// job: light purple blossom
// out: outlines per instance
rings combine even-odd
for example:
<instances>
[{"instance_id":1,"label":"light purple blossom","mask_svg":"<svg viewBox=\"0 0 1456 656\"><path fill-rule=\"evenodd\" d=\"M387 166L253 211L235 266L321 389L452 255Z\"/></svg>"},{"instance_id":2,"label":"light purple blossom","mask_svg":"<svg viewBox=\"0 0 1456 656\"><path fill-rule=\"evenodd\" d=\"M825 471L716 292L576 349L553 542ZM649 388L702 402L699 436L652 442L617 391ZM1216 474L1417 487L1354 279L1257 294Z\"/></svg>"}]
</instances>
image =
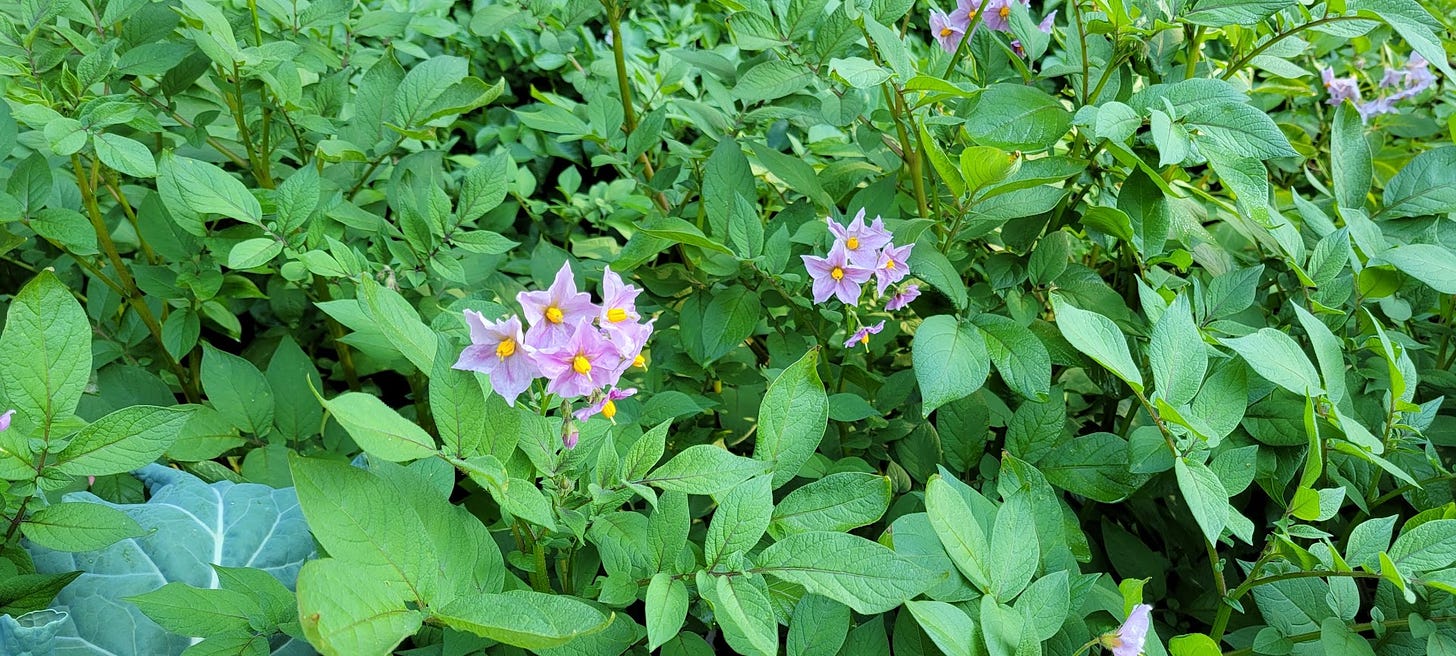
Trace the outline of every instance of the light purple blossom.
<instances>
[{"instance_id":1,"label":"light purple blossom","mask_svg":"<svg viewBox=\"0 0 1456 656\"><path fill-rule=\"evenodd\" d=\"M496 322L488 322L478 311L464 310L464 318L470 330L472 344L463 350L453 368L463 370L478 371L489 375L491 387L512 406L519 395L525 391L539 374L530 354L532 349L524 343L520 319L515 316Z\"/></svg>"},{"instance_id":2,"label":"light purple blossom","mask_svg":"<svg viewBox=\"0 0 1456 656\"><path fill-rule=\"evenodd\" d=\"M865 221L865 210L861 209L847 227L839 224L831 218L826 218L829 229L836 239L836 246L842 246L846 251L851 261L857 266L865 268L872 268L876 261L879 249L890 243L892 237L885 228L883 219L877 216L867 227Z\"/></svg>"},{"instance_id":3,"label":"light purple blossom","mask_svg":"<svg viewBox=\"0 0 1456 656\"><path fill-rule=\"evenodd\" d=\"M851 262L849 253L843 243L836 243L829 252L827 257L805 255L801 257L813 281L812 291L815 304L823 303L831 296L836 296L842 302L848 305L857 305L862 290L860 286L873 276L872 268L859 266Z\"/></svg>"},{"instance_id":4,"label":"light purple blossom","mask_svg":"<svg viewBox=\"0 0 1456 656\"><path fill-rule=\"evenodd\" d=\"M573 428L562 436L563 447L568 450L573 450L578 445L580 436L579 431Z\"/></svg>"},{"instance_id":5,"label":"light purple blossom","mask_svg":"<svg viewBox=\"0 0 1456 656\"><path fill-rule=\"evenodd\" d=\"M1368 122L1370 118L1380 115L1396 113L1397 111L1394 106L1397 99L1396 96L1389 96L1360 103L1355 106L1357 112L1361 117L1363 122Z\"/></svg>"},{"instance_id":6,"label":"light purple blossom","mask_svg":"<svg viewBox=\"0 0 1456 656\"><path fill-rule=\"evenodd\" d=\"M909 284L899 293L890 298L886 305L886 309L892 311L899 310L907 306L914 300L920 296L919 286L915 284Z\"/></svg>"},{"instance_id":7,"label":"light purple blossom","mask_svg":"<svg viewBox=\"0 0 1456 656\"><path fill-rule=\"evenodd\" d=\"M1361 101L1361 96L1358 83L1354 77L1336 78L1332 69L1327 67L1321 73L1324 87L1329 93L1328 105L1337 106L1347 99L1357 104Z\"/></svg>"},{"instance_id":8,"label":"light purple blossom","mask_svg":"<svg viewBox=\"0 0 1456 656\"><path fill-rule=\"evenodd\" d=\"M857 343L863 343L868 349L869 336L873 334L878 334L884 329L885 321L881 320L877 324L864 326L858 329L843 345L847 348L851 348Z\"/></svg>"},{"instance_id":9,"label":"light purple blossom","mask_svg":"<svg viewBox=\"0 0 1456 656\"><path fill-rule=\"evenodd\" d=\"M908 259L914 243L905 245L897 247L892 244L888 244L881 250L874 269L874 274L876 281L877 295L883 295L886 289L892 284L898 282L910 274Z\"/></svg>"},{"instance_id":10,"label":"light purple blossom","mask_svg":"<svg viewBox=\"0 0 1456 656\"><path fill-rule=\"evenodd\" d=\"M599 326L615 340L619 331L628 330L630 326L635 326L640 317L635 307L635 300L642 289L624 283L620 275L606 267L603 274L602 287L602 303L597 319Z\"/></svg>"},{"instance_id":11,"label":"light purple blossom","mask_svg":"<svg viewBox=\"0 0 1456 656\"><path fill-rule=\"evenodd\" d=\"M617 350L622 361L612 373L612 380L613 384L633 366L640 366L645 367L645 361L642 356L645 346L654 329L655 317L644 323L632 323L621 327L614 333L608 333L608 339Z\"/></svg>"},{"instance_id":12,"label":"light purple blossom","mask_svg":"<svg viewBox=\"0 0 1456 656\"><path fill-rule=\"evenodd\" d=\"M529 326L525 334L525 342L534 348L540 349L561 345L571 337L578 323L588 322L598 314L598 307L592 303L589 293L578 292L569 264L564 263L556 275L553 283L547 290L522 292L517 295L517 300L521 305Z\"/></svg>"},{"instance_id":13,"label":"light purple blossom","mask_svg":"<svg viewBox=\"0 0 1456 656\"><path fill-rule=\"evenodd\" d=\"M637 390L633 388L614 388L596 399L592 404L573 413L577 420L584 421L597 414L601 414L606 418L614 423L617 411L615 401L630 397L636 394Z\"/></svg>"},{"instance_id":14,"label":"light purple blossom","mask_svg":"<svg viewBox=\"0 0 1456 656\"><path fill-rule=\"evenodd\" d=\"M1150 627L1150 616L1151 606L1146 604L1137 604L1132 610L1125 621L1116 632L1109 633L1101 637L1100 641L1104 647L1110 649L1113 656L1137 656L1142 653Z\"/></svg>"},{"instance_id":15,"label":"light purple blossom","mask_svg":"<svg viewBox=\"0 0 1456 656\"><path fill-rule=\"evenodd\" d=\"M988 0L985 7L982 11L982 22L990 29L1003 32L1011 32L1009 19L1012 9L1012 4L1017 0Z\"/></svg>"},{"instance_id":16,"label":"light purple blossom","mask_svg":"<svg viewBox=\"0 0 1456 656\"><path fill-rule=\"evenodd\" d=\"M957 25L952 16L938 10L932 10L929 19L932 35L939 45L948 53L955 53L965 35L965 27Z\"/></svg>"},{"instance_id":17,"label":"light purple blossom","mask_svg":"<svg viewBox=\"0 0 1456 656\"><path fill-rule=\"evenodd\" d=\"M1430 68L1429 62L1417 53L1413 53L1407 62L1403 69L1388 69L1381 83L1383 87L1399 89L1390 97L1394 102L1411 98L1435 84L1436 79Z\"/></svg>"},{"instance_id":18,"label":"light purple blossom","mask_svg":"<svg viewBox=\"0 0 1456 656\"><path fill-rule=\"evenodd\" d=\"M1055 20L1058 12L1054 9L1052 12L1045 16L1038 26L1038 28L1042 33L1050 34L1054 28Z\"/></svg>"},{"instance_id":19,"label":"light purple blossom","mask_svg":"<svg viewBox=\"0 0 1456 656\"><path fill-rule=\"evenodd\" d=\"M574 398L590 396L594 390L613 384L617 377L612 373L620 369L622 358L615 346L607 340L597 328L588 322L577 323L571 336L561 344L537 350L532 356L542 374L548 379L547 392L566 398Z\"/></svg>"},{"instance_id":20,"label":"light purple blossom","mask_svg":"<svg viewBox=\"0 0 1456 656\"><path fill-rule=\"evenodd\" d=\"M10 409L0 414L0 433L7 430L11 427L12 418L16 411L15 409Z\"/></svg>"}]
</instances>

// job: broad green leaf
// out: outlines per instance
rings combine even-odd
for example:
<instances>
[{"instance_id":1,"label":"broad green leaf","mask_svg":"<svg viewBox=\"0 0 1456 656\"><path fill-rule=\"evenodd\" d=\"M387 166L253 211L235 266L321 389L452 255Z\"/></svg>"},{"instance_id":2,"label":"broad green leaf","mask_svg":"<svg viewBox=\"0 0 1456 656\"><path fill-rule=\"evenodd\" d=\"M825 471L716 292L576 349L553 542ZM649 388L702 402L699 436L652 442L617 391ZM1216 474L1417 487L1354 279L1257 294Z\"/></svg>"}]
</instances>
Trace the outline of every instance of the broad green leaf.
<instances>
[{"instance_id":1,"label":"broad green leaf","mask_svg":"<svg viewBox=\"0 0 1456 656\"><path fill-rule=\"evenodd\" d=\"M1346 102L1336 108L1332 122L1330 164L1336 202L1342 207L1361 209L1365 207L1366 199L1371 187L1373 176L1371 149L1365 137L1365 127L1353 104Z\"/></svg>"},{"instance_id":2,"label":"broad green leaf","mask_svg":"<svg viewBox=\"0 0 1456 656\"><path fill-rule=\"evenodd\" d=\"M359 304L365 315L371 319L393 348L397 350L420 371L427 374L432 371L438 345L438 339L435 333L419 319L418 311L398 292L381 285L366 276L359 288L360 292Z\"/></svg>"},{"instance_id":3,"label":"broad green leaf","mask_svg":"<svg viewBox=\"0 0 1456 656\"><path fill-rule=\"evenodd\" d=\"M1017 599L1014 606L1020 614L1039 640L1046 640L1056 635L1066 620L1070 609L1069 573L1064 570L1050 573L1031 583Z\"/></svg>"},{"instance_id":4,"label":"broad green leaf","mask_svg":"<svg viewBox=\"0 0 1456 656\"><path fill-rule=\"evenodd\" d=\"M271 389L265 376L249 361L233 354L221 351L204 342L201 366L201 380L203 388L214 408L240 429L263 437L271 431L274 418L274 401Z\"/></svg>"},{"instance_id":5,"label":"broad green leaf","mask_svg":"<svg viewBox=\"0 0 1456 656\"><path fill-rule=\"evenodd\" d=\"M1295 4L1295 0L1199 0L1178 17L1194 24L1219 28L1229 25L1253 25L1287 7Z\"/></svg>"},{"instance_id":6,"label":"broad green leaf","mask_svg":"<svg viewBox=\"0 0 1456 656\"><path fill-rule=\"evenodd\" d=\"M794 607L790 617L786 648L787 656L835 656L844 644L850 625L850 609L845 605L826 597L814 594L804 594Z\"/></svg>"},{"instance_id":7,"label":"broad green leaf","mask_svg":"<svg viewBox=\"0 0 1456 656\"><path fill-rule=\"evenodd\" d=\"M1062 334L1073 347L1087 355L1127 383L1139 394L1145 389L1141 372L1133 360L1122 332L1112 320L1100 314L1080 309L1053 295L1052 302L1056 315L1056 323Z\"/></svg>"},{"instance_id":8,"label":"broad green leaf","mask_svg":"<svg viewBox=\"0 0 1456 656\"><path fill-rule=\"evenodd\" d=\"M889 478L883 475L855 472L842 472L829 475L794 490L773 507L769 531L776 537L799 532L824 531L847 531L874 523L885 513L892 499L892 486Z\"/></svg>"},{"instance_id":9,"label":"broad green leaf","mask_svg":"<svg viewBox=\"0 0 1456 656\"><path fill-rule=\"evenodd\" d=\"M1388 552L1391 560L1404 572L1413 574L1447 568L1456 562L1456 520L1440 519L1421 524L1402 533L1391 546Z\"/></svg>"},{"instance_id":10,"label":"broad green leaf","mask_svg":"<svg viewBox=\"0 0 1456 656\"><path fill-rule=\"evenodd\" d=\"M683 625L688 611L689 595L685 584L679 579L665 572L659 572L653 576L648 586L645 599L645 613L649 650L655 650L676 635Z\"/></svg>"},{"instance_id":11,"label":"broad green leaf","mask_svg":"<svg viewBox=\"0 0 1456 656\"><path fill-rule=\"evenodd\" d=\"M1298 157L1296 153L1285 136L1268 114L1242 101L1217 101L1195 104L1187 108L1183 123L1192 130L1192 139L1198 143L1207 143L1240 157L1247 157L1263 160L1285 157Z\"/></svg>"},{"instance_id":12,"label":"broad green leaf","mask_svg":"<svg viewBox=\"0 0 1456 656\"><path fill-rule=\"evenodd\" d=\"M391 653L404 639L415 634L421 626L425 616L421 611L407 608L388 580L360 575L357 565L333 557L307 562L299 573L297 585L299 614L303 631L310 643L326 656L349 656L357 654ZM340 590L348 590L349 594L340 594Z\"/></svg>"},{"instance_id":13,"label":"broad green leaf","mask_svg":"<svg viewBox=\"0 0 1456 656\"><path fill-rule=\"evenodd\" d=\"M1375 656L1376 653L1367 640L1350 629L1345 622L1336 617L1324 618L1320 628L1320 648L1322 653L1331 656Z\"/></svg>"},{"instance_id":14,"label":"broad green leaf","mask_svg":"<svg viewBox=\"0 0 1456 656\"><path fill-rule=\"evenodd\" d=\"M278 240L271 237L261 237L237 242L229 252L227 267L234 269L250 269L266 265L282 252L284 244Z\"/></svg>"},{"instance_id":15,"label":"broad green leaf","mask_svg":"<svg viewBox=\"0 0 1456 656\"><path fill-rule=\"evenodd\" d=\"M1221 343L1238 353L1253 370L1267 380L1301 397L1320 394L1323 390L1318 372L1298 344L1285 332L1267 327L1242 337L1221 339Z\"/></svg>"},{"instance_id":16,"label":"broad green leaf","mask_svg":"<svg viewBox=\"0 0 1456 656\"><path fill-rule=\"evenodd\" d=\"M539 650L565 644L577 638L605 629L613 618L575 597L522 590L514 590L501 593L459 598L434 612L434 619L454 629L465 631L506 644L532 650Z\"/></svg>"},{"instance_id":17,"label":"broad green leaf","mask_svg":"<svg viewBox=\"0 0 1456 656\"><path fill-rule=\"evenodd\" d=\"M1129 448L1126 440L1110 433L1098 432L1072 439L1050 452L1036 465L1050 483L1062 489L1105 503L1119 502L1137 489L1147 478L1128 472Z\"/></svg>"},{"instance_id":18,"label":"broad green leaf","mask_svg":"<svg viewBox=\"0 0 1456 656\"><path fill-rule=\"evenodd\" d=\"M1450 249L1433 244L1408 244L1394 247L1379 254L1378 258L1390 263L1398 269L1443 294L1456 294L1456 253Z\"/></svg>"},{"instance_id":19,"label":"broad green leaf","mask_svg":"<svg viewBox=\"0 0 1456 656\"><path fill-rule=\"evenodd\" d=\"M80 430L54 459L58 471L76 476L117 474L137 469L154 461L165 452L176 440L192 415L187 409L137 405L124 408L109 414Z\"/></svg>"},{"instance_id":20,"label":"broad green leaf","mask_svg":"<svg viewBox=\"0 0 1456 656\"><path fill-rule=\"evenodd\" d=\"M936 582L929 573L909 559L875 542L853 535L835 532L808 532L789 536L764 549L756 560L758 572L801 585L809 591L841 602L860 613L869 614L885 612L914 597Z\"/></svg>"},{"instance_id":21,"label":"broad green leaf","mask_svg":"<svg viewBox=\"0 0 1456 656\"><path fill-rule=\"evenodd\" d=\"M345 429L358 445L371 455L393 462L398 462L431 457L437 452L433 438L422 428L406 419L373 395L355 392L349 392L323 402L325 409Z\"/></svg>"},{"instance_id":22,"label":"broad green leaf","mask_svg":"<svg viewBox=\"0 0 1456 656\"><path fill-rule=\"evenodd\" d=\"M905 605L920 626L943 653L957 655L967 655L975 653L980 646L972 642L977 635L975 624L966 612L951 604L938 601L910 601Z\"/></svg>"},{"instance_id":23,"label":"broad green leaf","mask_svg":"<svg viewBox=\"0 0 1456 656\"><path fill-rule=\"evenodd\" d=\"M186 636L209 636L237 632L248 632L253 619L262 615L262 608L258 600L238 591L219 589L197 588L178 582L172 582L150 592L127 598L129 602L136 604L148 617L169 631Z\"/></svg>"},{"instance_id":24,"label":"broad green leaf","mask_svg":"<svg viewBox=\"0 0 1456 656\"><path fill-rule=\"evenodd\" d=\"M49 271L43 271L23 287L10 302L3 332L0 336L0 390L19 416L25 418L33 427L45 427L74 413L85 389L92 370L91 328L84 311L68 289Z\"/></svg>"},{"instance_id":25,"label":"broad green leaf","mask_svg":"<svg viewBox=\"0 0 1456 656\"><path fill-rule=\"evenodd\" d=\"M700 229L688 222L674 217L654 217L643 223L639 229L642 233L676 243L680 243L722 253L726 255L733 255L732 251L724 245L705 236Z\"/></svg>"},{"instance_id":26,"label":"broad green leaf","mask_svg":"<svg viewBox=\"0 0 1456 656\"><path fill-rule=\"evenodd\" d=\"M123 539L138 537L144 534L142 527L133 519L117 509L98 503L74 502L62 502L31 513L21 524L21 532L27 539L41 546L59 551L79 552L99 550Z\"/></svg>"},{"instance_id":27,"label":"broad green leaf","mask_svg":"<svg viewBox=\"0 0 1456 656\"><path fill-rule=\"evenodd\" d=\"M990 540L991 553L999 554L990 570L991 577L991 591L999 599L1008 603L1019 595L1030 582L1038 569L1040 549L1034 525L1033 513L1028 494L1017 494L1005 502L998 510Z\"/></svg>"},{"instance_id":28,"label":"broad green leaf","mask_svg":"<svg viewBox=\"0 0 1456 656\"><path fill-rule=\"evenodd\" d=\"M1183 495L1184 499L1207 540L1216 544L1226 524L1229 511L1228 494L1224 486L1217 476L1202 463L1183 457L1175 460L1175 472L1179 488Z\"/></svg>"},{"instance_id":29,"label":"broad green leaf","mask_svg":"<svg viewBox=\"0 0 1456 656\"><path fill-rule=\"evenodd\" d=\"M961 494L940 476L936 475L931 477L927 485L925 504L930 523L953 563L970 582L981 590L989 589L991 582L991 570L995 565L988 538L984 529Z\"/></svg>"},{"instance_id":30,"label":"broad green leaf","mask_svg":"<svg viewBox=\"0 0 1456 656\"><path fill-rule=\"evenodd\" d=\"M261 226L262 222L261 205L242 182L212 164L176 155L169 151L163 151L158 169L157 188L168 211L184 230L194 235L205 236L208 231L203 219L207 215L218 215Z\"/></svg>"},{"instance_id":31,"label":"broad green leaf","mask_svg":"<svg viewBox=\"0 0 1456 656\"><path fill-rule=\"evenodd\" d=\"M746 480L768 470L764 462L732 454L724 448L712 445L701 444L688 447L640 480L635 482L649 484L664 490L677 491L692 494L714 494L733 487Z\"/></svg>"},{"instance_id":32,"label":"broad green leaf","mask_svg":"<svg viewBox=\"0 0 1456 656\"><path fill-rule=\"evenodd\" d=\"M766 586L761 578L751 574L746 576L711 576L700 571L698 578L700 592L711 605L715 618L722 629L727 643L735 652L751 656L774 656L778 651L778 626Z\"/></svg>"},{"instance_id":33,"label":"broad green leaf","mask_svg":"<svg viewBox=\"0 0 1456 656\"><path fill-rule=\"evenodd\" d=\"M1449 66L1441 38L1444 33L1443 23L1430 13L1417 0L1354 0L1347 3L1347 9L1356 10L1379 19L1391 26L1407 43L1448 77L1456 76L1456 71Z\"/></svg>"},{"instance_id":34,"label":"broad green leaf","mask_svg":"<svg viewBox=\"0 0 1456 656\"><path fill-rule=\"evenodd\" d=\"M1423 152L1414 157L1386 184L1383 194L1383 207L1373 218L1383 217L1390 218L1445 214L1456 210L1456 185L1452 184L1451 171L1456 168L1456 147L1448 146Z\"/></svg>"},{"instance_id":35,"label":"broad green leaf","mask_svg":"<svg viewBox=\"0 0 1456 656\"><path fill-rule=\"evenodd\" d=\"M458 219L464 222L474 221L496 207L505 199L512 176L514 165L508 152L501 150L493 154L466 171L461 187L455 210Z\"/></svg>"},{"instance_id":36,"label":"broad green leaf","mask_svg":"<svg viewBox=\"0 0 1456 656\"><path fill-rule=\"evenodd\" d=\"M830 69L852 87L859 89L867 89L875 87L888 80L893 74L889 71L868 60L858 57L830 59Z\"/></svg>"},{"instance_id":37,"label":"broad green leaf","mask_svg":"<svg viewBox=\"0 0 1456 656\"><path fill-rule=\"evenodd\" d=\"M991 360L1002 378L1010 388L1028 399L1043 400L1047 398L1051 380L1051 359L1046 347L1030 330L1010 318L988 313L975 315L972 321L982 334Z\"/></svg>"},{"instance_id":38,"label":"broad green leaf","mask_svg":"<svg viewBox=\"0 0 1456 656\"><path fill-rule=\"evenodd\" d=\"M1132 108L1123 103L1115 101L1111 101L1097 107L1095 131L1098 137L1108 139L1115 142L1124 142L1135 133L1142 124L1142 120Z\"/></svg>"},{"instance_id":39,"label":"broad green leaf","mask_svg":"<svg viewBox=\"0 0 1456 656\"><path fill-rule=\"evenodd\" d=\"M773 471L773 484L776 488L793 479L819 446L828 422L829 405L827 395L817 369L820 350L812 349L787 368L769 385L759 409L759 426L755 440L754 458L768 463Z\"/></svg>"},{"instance_id":40,"label":"broad green leaf","mask_svg":"<svg viewBox=\"0 0 1456 656\"><path fill-rule=\"evenodd\" d=\"M928 417L936 408L969 395L981 387L989 373L990 361L984 338L974 325L959 321L951 315L938 315L926 319L917 329L912 346L912 361L922 400L921 415Z\"/></svg>"},{"instance_id":41,"label":"broad green leaf","mask_svg":"<svg viewBox=\"0 0 1456 656\"><path fill-rule=\"evenodd\" d=\"M468 61L460 57L441 55L418 63L411 67L394 91L392 110L389 121L400 128L412 128L427 121L432 106L453 86L466 78L469 66Z\"/></svg>"},{"instance_id":42,"label":"broad green leaf","mask_svg":"<svg viewBox=\"0 0 1456 656\"><path fill-rule=\"evenodd\" d=\"M1071 125L1072 114L1054 97L1035 87L1018 84L995 84L984 90L975 106L969 109L965 129L978 144L992 146L1008 150L1040 150L1049 147L1065 134Z\"/></svg>"},{"instance_id":43,"label":"broad green leaf","mask_svg":"<svg viewBox=\"0 0 1456 656\"><path fill-rule=\"evenodd\" d=\"M770 476L759 476L740 484L721 496L707 531L703 547L704 557L710 565L720 562L725 555L746 552L757 544L767 530L774 508Z\"/></svg>"},{"instance_id":44,"label":"broad green leaf","mask_svg":"<svg viewBox=\"0 0 1456 656\"><path fill-rule=\"evenodd\" d=\"M770 60L762 62L750 69L741 76L733 90L738 99L747 105L779 98L797 92L809 84L814 78L813 72L805 66L781 60Z\"/></svg>"},{"instance_id":45,"label":"broad green leaf","mask_svg":"<svg viewBox=\"0 0 1456 656\"><path fill-rule=\"evenodd\" d=\"M107 166L124 174L140 178L152 178L157 176L157 166L153 155L147 147L136 140L109 133L100 133L95 135L93 143L98 158Z\"/></svg>"},{"instance_id":46,"label":"broad green leaf","mask_svg":"<svg viewBox=\"0 0 1456 656\"><path fill-rule=\"evenodd\" d=\"M1202 384L1208 363L1207 348L1194 322L1188 295L1179 295L1159 319L1153 330L1149 350L1149 362L1157 391L1170 406L1180 407L1192 401Z\"/></svg>"}]
</instances>

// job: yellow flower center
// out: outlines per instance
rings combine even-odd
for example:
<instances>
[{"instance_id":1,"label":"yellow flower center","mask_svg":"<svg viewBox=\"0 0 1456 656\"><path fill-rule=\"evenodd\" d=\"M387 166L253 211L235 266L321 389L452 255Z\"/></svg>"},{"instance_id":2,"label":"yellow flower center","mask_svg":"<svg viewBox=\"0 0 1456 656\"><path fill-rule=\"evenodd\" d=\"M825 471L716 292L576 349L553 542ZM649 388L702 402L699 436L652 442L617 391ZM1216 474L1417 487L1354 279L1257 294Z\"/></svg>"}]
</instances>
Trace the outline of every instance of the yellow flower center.
<instances>
[{"instance_id":1,"label":"yellow flower center","mask_svg":"<svg viewBox=\"0 0 1456 656\"><path fill-rule=\"evenodd\" d=\"M846 240L846 247L851 250L857 250L860 244L859 238L852 236ZM948 28L943 31L943 37L946 32L950 32Z\"/></svg>"},{"instance_id":2,"label":"yellow flower center","mask_svg":"<svg viewBox=\"0 0 1456 656\"><path fill-rule=\"evenodd\" d=\"M602 407L601 413L604 417L610 420L614 418L617 412L617 409L614 402L608 399Z\"/></svg>"},{"instance_id":3,"label":"yellow flower center","mask_svg":"<svg viewBox=\"0 0 1456 656\"><path fill-rule=\"evenodd\" d=\"M641 368L646 368L646 361L643 355L640 354L634 357L633 366Z\"/></svg>"},{"instance_id":4,"label":"yellow flower center","mask_svg":"<svg viewBox=\"0 0 1456 656\"><path fill-rule=\"evenodd\" d=\"M586 375L590 373L592 369L592 366L589 360L583 355L578 354L573 360L572 367L575 372L582 375Z\"/></svg>"},{"instance_id":5,"label":"yellow flower center","mask_svg":"<svg viewBox=\"0 0 1456 656\"><path fill-rule=\"evenodd\" d=\"M831 271L831 277L836 281L843 279L845 274L842 268L838 267L834 267Z\"/></svg>"},{"instance_id":6,"label":"yellow flower center","mask_svg":"<svg viewBox=\"0 0 1456 656\"><path fill-rule=\"evenodd\" d=\"M950 36L953 32L951 28L947 26L942 28L940 32L940 37L946 37Z\"/></svg>"},{"instance_id":7,"label":"yellow flower center","mask_svg":"<svg viewBox=\"0 0 1456 656\"><path fill-rule=\"evenodd\" d=\"M496 352L498 358L502 360L513 355L516 350L516 345L514 339L510 338L506 338L497 345Z\"/></svg>"},{"instance_id":8,"label":"yellow flower center","mask_svg":"<svg viewBox=\"0 0 1456 656\"><path fill-rule=\"evenodd\" d=\"M552 323L561 324L564 319L564 313L560 308L553 306L546 308L544 314L545 318Z\"/></svg>"},{"instance_id":9,"label":"yellow flower center","mask_svg":"<svg viewBox=\"0 0 1456 656\"><path fill-rule=\"evenodd\" d=\"M859 341L863 344L868 345L869 339L869 333L865 333L861 336Z\"/></svg>"},{"instance_id":10,"label":"yellow flower center","mask_svg":"<svg viewBox=\"0 0 1456 656\"><path fill-rule=\"evenodd\" d=\"M896 269L896 262L892 259L888 259L884 269L891 270Z\"/></svg>"},{"instance_id":11,"label":"yellow flower center","mask_svg":"<svg viewBox=\"0 0 1456 656\"><path fill-rule=\"evenodd\" d=\"M625 309L619 308L610 308L607 313L607 318L609 321L614 323L623 321L627 319L627 313Z\"/></svg>"},{"instance_id":12,"label":"yellow flower center","mask_svg":"<svg viewBox=\"0 0 1456 656\"><path fill-rule=\"evenodd\" d=\"M1008 17L1011 11L1009 6L1003 6L999 11L999 16L1004 19Z\"/></svg>"}]
</instances>

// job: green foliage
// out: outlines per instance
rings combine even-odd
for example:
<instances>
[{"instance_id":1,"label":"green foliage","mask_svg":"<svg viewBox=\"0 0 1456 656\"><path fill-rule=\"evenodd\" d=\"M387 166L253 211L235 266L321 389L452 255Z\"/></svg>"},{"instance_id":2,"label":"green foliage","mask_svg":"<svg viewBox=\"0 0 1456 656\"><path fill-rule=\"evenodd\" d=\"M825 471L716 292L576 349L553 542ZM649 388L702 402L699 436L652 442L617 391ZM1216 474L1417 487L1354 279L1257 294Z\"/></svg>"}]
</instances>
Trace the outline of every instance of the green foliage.
<instances>
[{"instance_id":1,"label":"green foliage","mask_svg":"<svg viewBox=\"0 0 1456 656\"><path fill-rule=\"evenodd\" d=\"M1456 190L1449 0L986 1L981 9L925 0L650 2L571 0L460 3L389 0L25 0L0 6L0 413L0 602L0 652L219 654L935 654L1017 656L1112 653L1152 606L1144 655L1456 654L1456 479L1449 466L1456 425L1443 399L1456 392ZM553 329L573 300L554 296L557 273L600 306ZM570 352L547 331L577 328L611 350ZM532 375L516 390L507 364L524 362ZM570 394L569 375L584 376L592 392Z\"/></svg>"}]
</instances>

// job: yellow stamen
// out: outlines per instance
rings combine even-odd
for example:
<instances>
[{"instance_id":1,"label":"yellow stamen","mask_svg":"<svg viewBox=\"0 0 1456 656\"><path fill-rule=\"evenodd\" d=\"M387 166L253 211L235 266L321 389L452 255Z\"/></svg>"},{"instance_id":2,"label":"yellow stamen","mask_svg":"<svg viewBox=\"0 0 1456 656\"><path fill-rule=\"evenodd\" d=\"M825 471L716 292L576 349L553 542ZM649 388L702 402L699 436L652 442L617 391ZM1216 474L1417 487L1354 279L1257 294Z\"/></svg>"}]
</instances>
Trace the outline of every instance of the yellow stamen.
<instances>
[{"instance_id":1,"label":"yellow stamen","mask_svg":"<svg viewBox=\"0 0 1456 656\"><path fill-rule=\"evenodd\" d=\"M592 366L589 360L583 355L577 355L573 360L573 369L577 374L586 375L590 373L592 369Z\"/></svg>"},{"instance_id":2,"label":"yellow stamen","mask_svg":"<svg viewBox=\"0 0 1456 656\"><path fill-rule=\"evenodd\" d=\"M949 27L943 27L940 32L940 37L947 37L951 35L954 31Z\"/></svg>"},{"instance_id":3,"label":"yellow stamen","mask_svg":"<svg viewBox=\"0 0 1456 656\"><path fill-rule=\"evenodd\" d=\"M516 352L516 345L514 339L510 338L506 338L497 345L496 352L499 359L503 360L508 357L511 357Z\"/></svg>"},{"instance_id":4,"label":"yellow stamen","mask_svg":"<svg viewBox=\"0 0 1456 656\"><path fill-rule=\"evenodd\" d=\"M999 16L1004 19L1008 17L1011 10L1010 10L1009 6L1003 6L999 11Z\"/></svg>"},{"instance_id":5,"label":"yellow stamen","mask_svg":"<svg viewBox=\"0 0 1456 656\"><path fill-rule=\"evenodd\" d=\"M627 312L621 308L610 308L607 313L607 318L609 321L614 323L623 321L627 319Z\"/></svg>"},{"instance_id":6,"label":"yellow stamen","mask_svg":"<svg viewBox=\"0 0 1456 656\"><path fill-rule=\"evenodd\" d=\"M860 341L863 344L868 345L869 339L869 333L866 333L861 336Z\"/></svg>"},{"instance_id":7,"label":"yellow stamen","mask_svg":"<svg viewBox=\"0 0 1456 656\"><path fill-rule=\"evenodd\" d=\"M833 280L837 281L843 279L845 274L842 268L838 267L834 267L831 271L831 276Z\"/></svg>"},{"instance_id":8,"label":"yellow stamen","mask_svg":"<svg viewBox=\"0 0 1456 656\"><path fill-rule=\"evenodd\" d=\"M846 247L851 250L857 250L860 244L860 240L856 237L852 236L846 240ZM948 28L942 32L943 37L946 32L950 32Z\"/></svg>"},{"instance_id":9,"label":"yellow stamen","mask_svg":"<svg viewBox=\"0 0 1456 656\"><path fill-rule=\"evenodd\" d=\"M892 259L888 259L884 269L888 270L892 270L896 268L896 262Z\"/></svg>"},{"instance_id":10,"label":"yellow stamen","mask_svg":"<svg viewBox=\"0 0 1456 656\"><path fill-rule=\"evenodd\" d=\"M610 420L614 418L617 412L617 409L614 402L608 399L603 406L601 412L604 417Z\"/></svg>"},{"instance_id":11,"label":"yellow stamen","mask_svg":"<svg viewBox=\"0 0 1456 656\"><path fill-rule=\"evenodd\" d=\"M560 308L553 306L546 308L544 314L545 318L552 323L561 324L564 319L564 313Z\"/></svg>"},{"instance_id":12,"label":"yellow stamen","mask_svg":"<svg viewBox=\"0 0 1456 656\"><path fill-rule=\"evenodd\" d=\"M634 357L633 366L641 368L646 368L646 361L643 355L640 354Z\"/></svg>"}]
</instances>

